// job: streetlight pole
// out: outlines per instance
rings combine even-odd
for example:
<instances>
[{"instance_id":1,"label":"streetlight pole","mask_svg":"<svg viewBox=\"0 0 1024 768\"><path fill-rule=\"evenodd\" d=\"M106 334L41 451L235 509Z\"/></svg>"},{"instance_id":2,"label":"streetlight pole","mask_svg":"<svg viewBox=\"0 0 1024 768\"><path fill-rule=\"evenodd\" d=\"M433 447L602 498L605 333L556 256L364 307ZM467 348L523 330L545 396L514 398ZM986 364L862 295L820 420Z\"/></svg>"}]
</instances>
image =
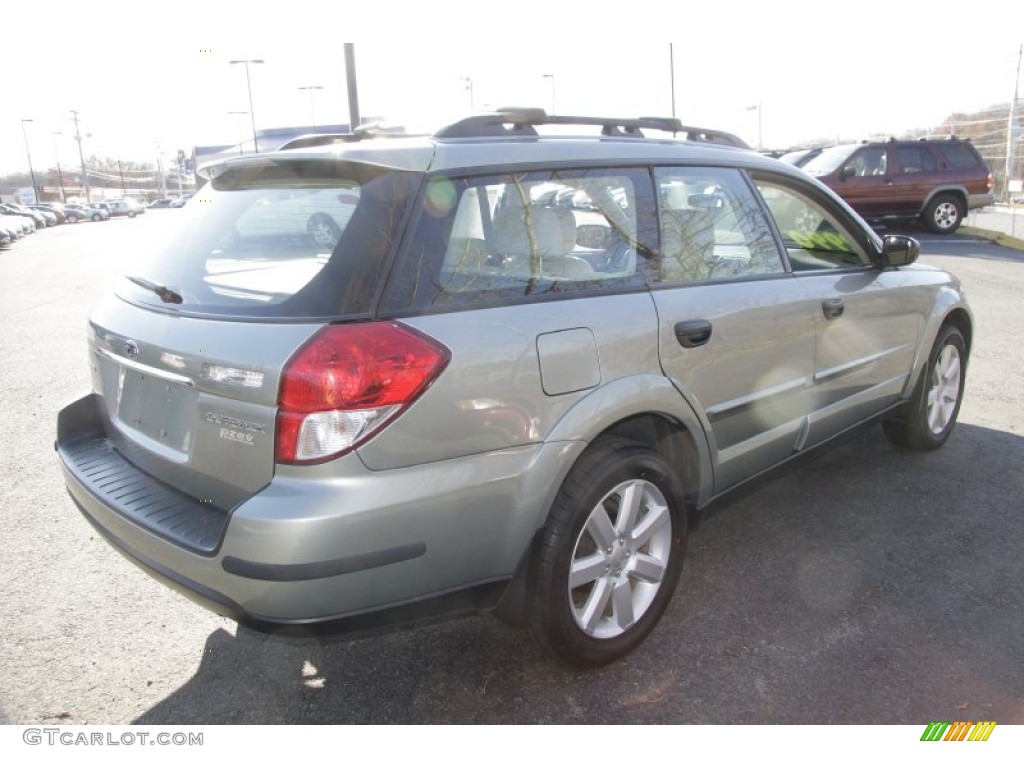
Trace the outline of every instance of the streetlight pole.
<instances>
[{"instance_id":1,"label":"streetlight pole","mask_svg":"<svg viewBox=\"0 0 1024 768\"><path fill-rule=\"evenodd\" d=\"M228 114L231 115L247 115L251 113L245 111L229 111ZM240 155L244 154L243 143L241 140L239 143L239 153Z\"/></svg>"},{"instance_id":2,"label":"streetlight pole","mask_svg":"<svg viewBox=\"0 0 1024 768\"><path fill-rule=\"evenodd\" d=\"M1021 60L1024 55L1024 44L1019 48L1017 71L1016 71L1014 95L1010 105L1007 124L1007 141L1004 180L1004 201L1009 203L1010 197L1010 178L1013 168L1012 160L1013 152L1013 137L1015 125L1015 110L1018 100Z\"/></svg>"},{"instance_id":3,"label":"streetlight pole","mask_svg":"<svg viewBox=\"0 0 1024 768\"><path fill-rule=\"evenodd\" d=\"M555 74L543 74L542 78L546 79L550 79L551 85L551 114L555 114Z\"/></svg>"},{"instance_id":4,"label":"streetlight pole","mask_svg":"<svg viewBox=\"0 0 1024 768\"><path fill-rule=\"evenodd\" d=\"M465 87L469 94L470 110L471 114L475 113L474 86L472 78L468 76L460 76L462 81L465 83Z\"/></svg>"},{"instance_id":5,"label":"streetlight pole","mask_svg":"<svg viewBox=\"0 0 1024 768\"><path fill-rule=\"evenodd\" d=\"M33 200L33 204L38 203L39 201L37 184L30 153L29 144L25 127L25 122L34 122L34 119L26 119L22 118L21 123L25 144L32 183Z\"/></svg>"},{"instance_id":6,"label":"streetlight pole","mask_svg":"<svg viewBox=\"0 0 1024 768\"><path fill-rule=\"evenodd\" d=\"M323 90L323 86L315 85L310 85L306 86L302 86L298 87L298 90L303 91L308 91L309 95L312 125L313 132L317 132L316 123L313 92L319 90Z\"/></svg>"},{"instance_id":7,"label":"streetlight pole","mask_svg":"<svg viewBox=\"0 0 1024 768\"><path fill-rule=\"evenodd\" d=\"M239 60L231 60L228 64L244 64L245 68L248 94L249 101L251 122L254 146L254 153L259 152L258 148L255 119L254 115L249 64L261 64L265 61L261 59L243 59Z\"/></svg>"},{"instance_id":8,"label":"streetlight pole","mask_svg":"<svg viewBox=\"0 0 1024 768\"><path fill-rule=\"evenodd\" d=\"M51 134L54 150L59 181L61 192L61 197L62 203L66 203L66 194L64 186L56 139L54 137L63 135L62 132L51 132Z\"/></svg>"}]
</instances>

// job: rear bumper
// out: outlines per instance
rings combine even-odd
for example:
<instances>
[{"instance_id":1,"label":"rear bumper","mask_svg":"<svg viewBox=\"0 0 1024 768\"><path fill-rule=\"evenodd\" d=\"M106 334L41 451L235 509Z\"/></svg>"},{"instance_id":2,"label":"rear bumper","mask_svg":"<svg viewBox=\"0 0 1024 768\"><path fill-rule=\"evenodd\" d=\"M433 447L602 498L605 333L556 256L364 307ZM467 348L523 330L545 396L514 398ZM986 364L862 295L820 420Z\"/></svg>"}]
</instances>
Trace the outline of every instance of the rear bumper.
<instances>
[{"instance_id":1,"label":"rear bumper","mask_svg":"<svg viewBox=\"0 0 1024 768\"><path fill-rule=\"evenodd\" d=\"M970 194L968 197L968 209L971 210L982 207L989 206L994 204L994 195L991 193L987 193L983 194Z\"/></svg>"},{"instance_id":2,"label":"rear bumper","mask_svg":"<svg viewBox=\"0 0 1024 768\"><path fill-rule=\"evenodd\" d=\"M491 607L512 575L551 502L550 496L583 446L576 443L532 445L422 466L378 472L369 472L354 453L319 467L279 467L273 482L231 510L218 510L163 483L134 466L105 438L100 397L89 394L59 412L57 448L69 493L88 521L117 549L156 578L216 612L260 628L286 625L344 627L358 617L382 611L381 620L459 609Z\"/></svg>"}]
</instances>

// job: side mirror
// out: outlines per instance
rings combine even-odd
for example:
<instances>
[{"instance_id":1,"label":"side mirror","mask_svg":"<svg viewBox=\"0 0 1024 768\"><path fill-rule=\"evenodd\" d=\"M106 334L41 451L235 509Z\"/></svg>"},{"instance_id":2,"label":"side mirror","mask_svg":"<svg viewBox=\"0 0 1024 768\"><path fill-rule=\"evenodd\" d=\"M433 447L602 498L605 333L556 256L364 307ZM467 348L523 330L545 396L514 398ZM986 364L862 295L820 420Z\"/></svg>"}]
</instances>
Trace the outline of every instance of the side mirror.
<instances>
[{"instance_id":1,"label":"side mirror","mask_svg":"<svg viewBox=\"0 0 1024 768\"><path fill-rule=\"evenodd\" d=\"M920 247L918 242L913 238L903 235L886 235L884 240L881 258L881 267L897 267L912 264L917 260L920 254Z\"/></svg>"},{"instance_id":2,"label":"side mirror","mask_svg":"<svg viewBox=\"0 0 1024 768\"><path fill-rule=\"evenodd\" d=\"M839 175L839 179L843 180L847 179L856 175L856 168L851 165L842 168Z\"/></svg>"}]
</instances>

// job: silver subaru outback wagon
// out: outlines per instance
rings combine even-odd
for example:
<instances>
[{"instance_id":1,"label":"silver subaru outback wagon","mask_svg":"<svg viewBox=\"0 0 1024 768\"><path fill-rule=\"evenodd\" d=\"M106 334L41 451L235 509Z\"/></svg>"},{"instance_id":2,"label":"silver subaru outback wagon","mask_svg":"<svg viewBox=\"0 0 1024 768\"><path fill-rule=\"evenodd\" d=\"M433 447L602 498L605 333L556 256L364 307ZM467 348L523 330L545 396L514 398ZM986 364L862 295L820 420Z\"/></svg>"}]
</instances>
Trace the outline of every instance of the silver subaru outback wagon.
<instances>
[{"instance_id":1,"label":"silver subaru outback wagon","mask_svg":"<svg viewBox=\"0 0 1024 768\"><path fill-rule=\"evenodd\" d=\"M665 119L575 118L528 110L470 117L427 137L314 137L274 153L233 158L211 168L177 235L153 251L92 314L88 329L93 391L59 412L57 448L70 494L82 512L113 546L153 575L214 610L260 628L331 629L466 609L487 610L528 631L552 655L577 666L606 665L637 647L665 611L679 578L687 535L703 509L726 492L857 427L880 419L889 440L908 449L935 449L951 435L963 392L973 321L957 280L916 262L919 245L905 236L878 237L839 197L797 170L749 151L734 136ZM548 126L572 123L580 135L552 134Z\"/></svg>"}]
</instances>

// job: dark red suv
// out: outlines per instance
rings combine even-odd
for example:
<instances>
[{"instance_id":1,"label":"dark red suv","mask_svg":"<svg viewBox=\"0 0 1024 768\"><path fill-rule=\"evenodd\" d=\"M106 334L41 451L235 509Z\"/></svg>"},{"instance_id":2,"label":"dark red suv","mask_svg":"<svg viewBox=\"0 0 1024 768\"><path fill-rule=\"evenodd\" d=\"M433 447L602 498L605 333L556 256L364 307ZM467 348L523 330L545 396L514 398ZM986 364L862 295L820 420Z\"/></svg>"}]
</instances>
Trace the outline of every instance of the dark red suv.
<instances>
[{"instance_id":1,"label":"dark red suv","mask_svg":"<svg viewBox=\"0 0 1024 768\"><path fill-rule=\"evenodd\" d=\"M994 200L992 192L993 178L985 161L970 142L953 138L942 140L895 141L839 145L826 149L803 166L803 170L832 188L866 219L873 220L889 218L920 218L933 233L948 234L957 230L968 210L992 204Z\"/></svg>"}]
</instances>

